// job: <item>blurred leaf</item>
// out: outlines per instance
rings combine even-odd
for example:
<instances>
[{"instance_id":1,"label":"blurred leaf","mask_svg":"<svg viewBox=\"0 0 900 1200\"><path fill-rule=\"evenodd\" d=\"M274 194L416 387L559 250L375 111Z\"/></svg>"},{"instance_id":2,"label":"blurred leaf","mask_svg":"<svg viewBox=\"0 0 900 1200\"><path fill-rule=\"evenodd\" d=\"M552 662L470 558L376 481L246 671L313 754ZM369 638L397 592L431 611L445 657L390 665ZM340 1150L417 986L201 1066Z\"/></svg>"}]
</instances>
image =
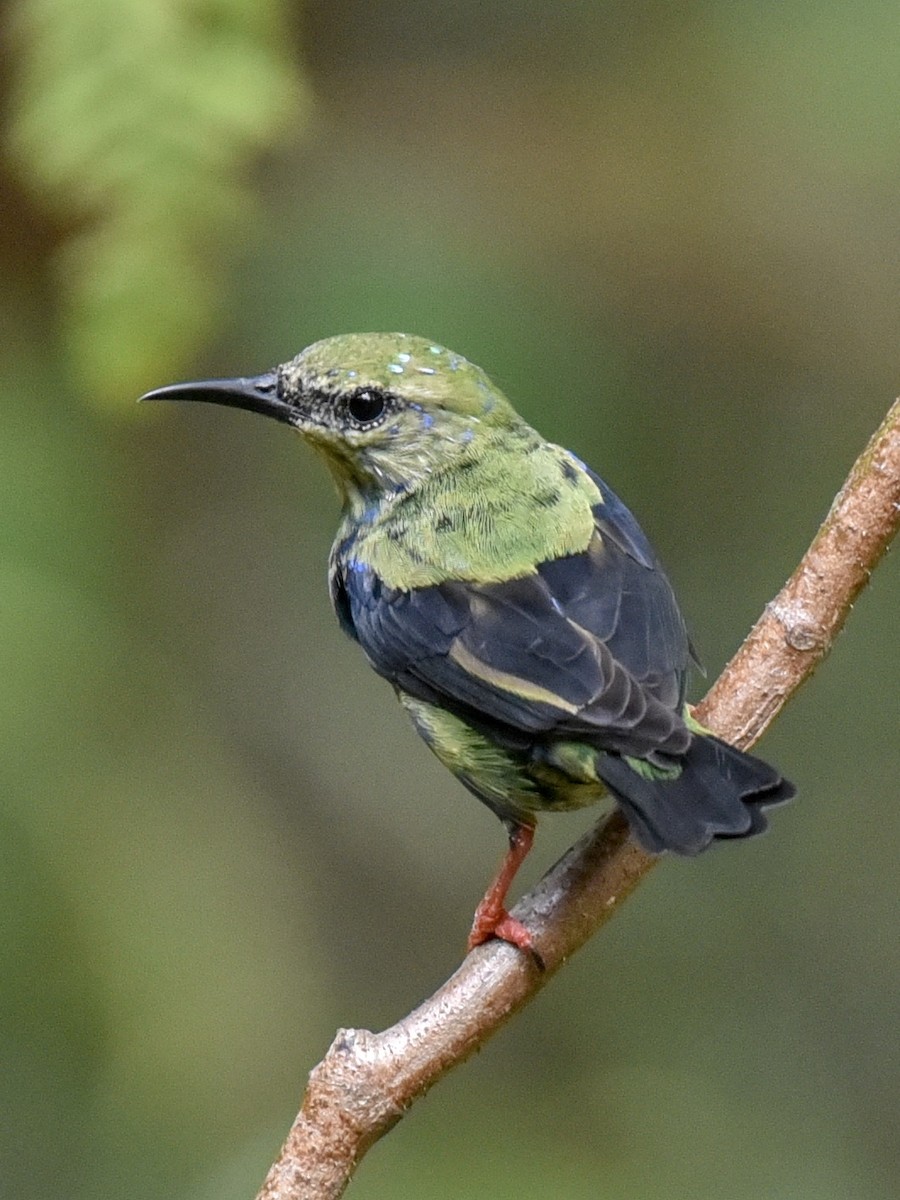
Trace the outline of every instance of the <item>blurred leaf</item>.
<instances>
[{"instance_id":1,"label":"blurred leaf","mask_svg":"<svg viewBox=\"0 0 900 1200\"><path fill-rule=\"evenodd\" d=\"M301 122L308 98L287 52L287 7L278 0L248 5L233 0L89 0L75 6L60 0L21 0L13 13L12 34L19 68L14 84L10 147L21 173L72 231L56 261L66 333L78 382L101 402L121 404L121 397L142 390L156 375L173 373L173 360L185 362L213 325L222 288L221 268L214 265L250 215L249 190L239 175L253 154L269 146L289 122Z\"/></svg>"}]
</instances>

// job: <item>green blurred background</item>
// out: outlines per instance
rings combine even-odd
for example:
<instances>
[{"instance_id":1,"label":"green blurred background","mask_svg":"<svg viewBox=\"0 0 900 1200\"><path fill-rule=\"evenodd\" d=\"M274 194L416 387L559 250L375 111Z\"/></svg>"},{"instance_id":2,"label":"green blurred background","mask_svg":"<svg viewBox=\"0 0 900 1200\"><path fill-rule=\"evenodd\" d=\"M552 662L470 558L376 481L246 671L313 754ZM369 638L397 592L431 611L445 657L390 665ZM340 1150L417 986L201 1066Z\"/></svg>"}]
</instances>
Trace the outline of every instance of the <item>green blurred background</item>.
<instances>
[{"instance_id":1,"label":"green blurred background","mask_svg":"<svg viewBox=\"0 0 900 1200\"><path fill-rule=\"evenodd\" d=\"M239 412L135 408L136 393L184 376L255 373L336 331L399 328L433 337L483 365L538 428L594 463L635 509L669 566L712 678L801 555L847 469L900 387L900 24L895 3L736 3L334 0L304 6L245 0L23 0L6 6L2 34L0 569L0 1195L238 1200L253 1195L294 1114L306 1076L340 1024L382 1028L431 991L458 963L472 909L503 848L502 828L432 760L329 613L323 574L337 509L325 472L286 430ZM485 1052L438 1086L364 1162L354 1197L883 1200L899 1189L897 561L881 566L832 655L763 744L801 789L765 839L662 865L611 924ZM545 822L526 884L591 821L585 814Z\"/></svg>"}]
</instances>

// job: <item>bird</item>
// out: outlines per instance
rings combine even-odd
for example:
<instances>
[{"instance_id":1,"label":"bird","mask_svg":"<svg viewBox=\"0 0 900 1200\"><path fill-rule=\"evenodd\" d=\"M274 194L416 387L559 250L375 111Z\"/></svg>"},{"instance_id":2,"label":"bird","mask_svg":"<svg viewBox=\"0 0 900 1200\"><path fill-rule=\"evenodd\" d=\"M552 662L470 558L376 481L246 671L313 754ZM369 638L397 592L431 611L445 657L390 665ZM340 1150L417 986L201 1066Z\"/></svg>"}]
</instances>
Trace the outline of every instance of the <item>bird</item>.
<instances>
[{"instance_id":1,"label":"bird","mask_svg":"<svg viewBox=\"0 0 900 1200\"><path fill-rule=\"evenodd\" d=\"M791 799L796 790L774 767L720 739L696 721L686 701L686 685L696 657L670 581L635 517L609 486L573 452L546 440L526 422L480 367L429 339L402 333L341 334L313 343L288 362L256 376L183 382L149 391L142 401L200 401L247 410L292 426L324 460L340 496L341 516L327 571L331 603L341 628L358 643L372 668L389 683L430 751L507 827L508 851L474 915L467 948L498 938L538 957L531 931L508 911L505 900L517 870L531 849L538 816L611 799L626 816L632 837L649 854L697 855L716 841L754 836L766 829L765 809Z\"/></svg>"}]
</instances>

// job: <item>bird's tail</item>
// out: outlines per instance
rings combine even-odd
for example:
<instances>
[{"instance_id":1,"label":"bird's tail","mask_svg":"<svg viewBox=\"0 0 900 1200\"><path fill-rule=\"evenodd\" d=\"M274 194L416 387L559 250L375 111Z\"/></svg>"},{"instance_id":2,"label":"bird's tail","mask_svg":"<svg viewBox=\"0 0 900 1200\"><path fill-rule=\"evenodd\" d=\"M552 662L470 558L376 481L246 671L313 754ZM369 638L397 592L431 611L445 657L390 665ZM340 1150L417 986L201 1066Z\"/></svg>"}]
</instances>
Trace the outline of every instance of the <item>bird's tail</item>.
<instances>
[{"instance_id":1,"label":"bird's tail","mask_svg":"<svg viewBox=\"0 0 900 1200\"><path fill-rule=\"evenodd\" d=\"M596 772L616 797L639 843L651 854L669 850L684 855L695 855L707 848L714 839L750 837L766 829L765 808L785 802L795 794L795 787L768 764L735 748L708 733L696 733L687 754L680 760L681 772L675 777L666 777L662 770L657 777L640 762L635 769L626 758L610 753L599 756Z\"/></svg>"}]
</instances>

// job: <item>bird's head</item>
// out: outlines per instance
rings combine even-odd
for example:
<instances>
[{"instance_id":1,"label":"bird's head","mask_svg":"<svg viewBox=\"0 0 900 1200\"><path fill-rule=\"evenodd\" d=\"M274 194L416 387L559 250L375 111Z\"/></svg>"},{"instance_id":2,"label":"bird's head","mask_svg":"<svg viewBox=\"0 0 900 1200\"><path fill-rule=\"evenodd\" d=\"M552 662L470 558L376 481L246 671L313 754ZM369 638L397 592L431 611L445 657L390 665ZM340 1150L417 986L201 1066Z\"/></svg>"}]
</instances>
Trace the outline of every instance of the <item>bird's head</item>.
<instances>
[{"instance_id":1,"label":"bird's head","mask_svg":"<svg viewBox=\"0 0 900 1200\"><path fill-rule=\"evenodd\" d=\"M522 424L514 409L479 367L427 339L396 333L338 335L311 345L287 363L261 376L177 384L148 393L143 399L198 400L246 409L270 416L294 427L323 455L345 496L405 491L436 471L478 451L485 435Z\"/></svg>"}]
</instances>

